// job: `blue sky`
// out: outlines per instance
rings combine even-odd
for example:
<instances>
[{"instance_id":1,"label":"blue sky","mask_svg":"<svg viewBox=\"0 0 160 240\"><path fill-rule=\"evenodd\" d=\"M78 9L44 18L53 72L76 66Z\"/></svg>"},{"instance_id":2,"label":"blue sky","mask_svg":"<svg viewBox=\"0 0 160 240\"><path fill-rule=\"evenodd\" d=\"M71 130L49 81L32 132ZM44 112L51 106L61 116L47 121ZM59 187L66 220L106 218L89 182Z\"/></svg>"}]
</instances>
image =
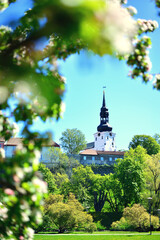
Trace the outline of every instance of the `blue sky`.
<instances>
[{"instance_id":1,"label":"blue sky","mask_svg":"<svg viewBox=\"0 0 160 240\"><path fill-rule=\"evenodd\" d=\"M153 135L156 133L160 133L160 109L159 105L160 99L160 91L154 90L151 83L147 84L142 83L141 79L132 80L127 76L129 69L125 63L113 58L109 56L105 56L101 57L91 54L82 51L80 55L76 54L72 55L65 62L59 61L59 67L60 73L67 78L66 92L64 97L64 101L66 105L66 110L62 119L57 122L53 121L45 124L39 123L34 127L37 129L41 129L42 131L49 130L53 132L54 140L59 143L59 138L61 137L61 133L67 128L76 128L82 131L85 135L88 142L94 141L93 134L97 131L97 127L99 124L99 116L102 100L103 86L106 86L106 103L109 110L110 118L110 124L116 134L116 139L117 149L127 149L132 137L137 134L142 134ZM138 11L137 18L156 19L160 23L158 16L158 11L154 5L154 1L148 0L143 1L135 0L128 0L129 4L135 6ZM159 41L160 37L160 31L158 28L154 34L150 34L153 43L150 55L153 64L152 71L154 73L159 73L160 69L159 63L160 49ZM13 17L14 21L17 15L17 11L21 11L25 4L18 4L16 8L11 9L8 16ZM9 19L4 11L3 16L0 16L0 22L5 21L5 25ZM23 0L19 0L19 3L25 2L29 6L29 1Z\"/></svg>"}]
</instances>

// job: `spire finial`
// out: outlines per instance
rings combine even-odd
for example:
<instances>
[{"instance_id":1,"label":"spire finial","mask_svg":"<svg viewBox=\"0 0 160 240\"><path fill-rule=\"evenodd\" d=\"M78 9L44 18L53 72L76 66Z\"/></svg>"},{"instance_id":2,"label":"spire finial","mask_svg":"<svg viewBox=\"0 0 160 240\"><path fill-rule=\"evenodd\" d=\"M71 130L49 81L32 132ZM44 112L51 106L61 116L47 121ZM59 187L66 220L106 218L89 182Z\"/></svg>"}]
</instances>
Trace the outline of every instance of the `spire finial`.
<instances>
[{"instance_id":1,"label":"spire finial","mask_svg":"<svg viewBox=\"0 0 160 240\"><path fill-rule=\"evenodd\" d=\"M106 107L105 100L105 90L103 90L103 100L102 107ZM107 88L105 87L107 86L103 86L103 89Z\"/></svg>"}]
</instances>

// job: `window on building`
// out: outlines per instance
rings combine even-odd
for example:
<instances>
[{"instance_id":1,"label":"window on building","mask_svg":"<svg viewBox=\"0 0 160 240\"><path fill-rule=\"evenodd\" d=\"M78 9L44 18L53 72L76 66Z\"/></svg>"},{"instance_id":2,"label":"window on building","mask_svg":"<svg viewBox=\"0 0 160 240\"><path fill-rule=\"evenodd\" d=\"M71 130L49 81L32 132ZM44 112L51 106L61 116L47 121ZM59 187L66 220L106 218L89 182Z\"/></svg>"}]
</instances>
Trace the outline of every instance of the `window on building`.
<instances>
[{"instance_id":1,"label":"window on building","mask_svg":"<svg viewBox=\"0 0 160 240\"><path fill-rule=\"evenodd\" d=\"M103 139L103 136L100 138Z\"/></svg>"},{"instance_id":2,"label":"window on building","mask_svg":"<svg viewBox=\"0 0 160 240\"><path fill-rule=\"evenodd\" d=\"M101 161L105 160L104 159L104 157L100 157Z\"/></svg>"},{"instance_id":3,"label":"window on building","mask_svg":"<svg viewBox=\"0 0 160 240\"><path fill-rule=\"evenodd\" d=\"M96 136L95 141L97 141L97 137Z\"/></svg>"},{"instance_id":4,"label":"window on building","mask_svg":"<svg viewBox=\"0 0 160 240\"><path fill-rule=\"evenodd\" d=\"M92 156L92 161L96 160L95 159L95 156Z\"/></svg>"},{"instance_id":5,"label":"window on building","mask_svg":"<svg viewBox=\"0 0 160 240\"><path fill-rule=\"evenodd\" d=\"M106 143L103 144L106 145Z\"/></svg>"},{"instance_id":6,"label":"window on building","mask_svg":"<svg viewBox=\"0 0 160 240\"><path fill-rule=\"evenodd\" d=\"M113 148L114 144L112 141L112 146Z\"/></svg>"},{"instance_id":7,"label":"window on building","mask_svg":"<svg viewBox=\"0 0 160 240\"><path fill-rule=\"evenodd\" d=\"M112 133L110 133L110 136L112 136Z\"/></svg>"},{"instance_id":8,"label":"window on building","mask_svg":"<svg viewBox=\"0 0 160 240\"><path fill-rule=\"evenodd\" d=\"M109 161L112 161L112 157L109 157Z\"/></svg>"},{"instance_id":9,"label":"window on building","mask_svg":"<svg viewBox=\"0 0 160 240\"><path fill-rule=\"evenodd\" d=\"M83 156L83 160L86 160L86 156Z\"/></svg>"},{"instance_id":10,"label":"window on building","mask_svg":"<svg viewBox=\"0 0 160 240\"><path fill-rule=\"evenodd\" d=\"M100 133L98 133L98 136L100 136Z\"/></svg>"},{"instance_id":11,"label":"window on building","mask_svg":"<svg viewBox=\"0 0 160 240\"><path fill-rule=\"evenodd\" d=\"M108 137L107 135L107 139L108 141Z\"/></svg>"}]
</instances>

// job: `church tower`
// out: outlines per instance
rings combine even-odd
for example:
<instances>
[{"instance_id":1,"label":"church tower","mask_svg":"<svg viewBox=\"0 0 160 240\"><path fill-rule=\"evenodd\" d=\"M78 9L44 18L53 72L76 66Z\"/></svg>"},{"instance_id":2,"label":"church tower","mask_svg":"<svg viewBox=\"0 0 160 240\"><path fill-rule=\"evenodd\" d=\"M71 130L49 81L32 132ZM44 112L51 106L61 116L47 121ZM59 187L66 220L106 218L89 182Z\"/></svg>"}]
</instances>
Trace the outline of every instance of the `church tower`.
<instances>
[{"instance_id":1,"label":"church tower","mask_svg":"<svg viewBox=\"0 0 160 240\"><path fill-rule=\"evenodd\" d=\"M116 151L115 140L115 136L116 134L112 132L112 128L109 124L109 114L108 110L106 106L105 99L105 93L103 90L103 97L102 106L100 112L100 124L97 128L97 133L94 134L94 139L95 137L94 144L94 149L98 151Z\"/></svg>"}]
</instances>

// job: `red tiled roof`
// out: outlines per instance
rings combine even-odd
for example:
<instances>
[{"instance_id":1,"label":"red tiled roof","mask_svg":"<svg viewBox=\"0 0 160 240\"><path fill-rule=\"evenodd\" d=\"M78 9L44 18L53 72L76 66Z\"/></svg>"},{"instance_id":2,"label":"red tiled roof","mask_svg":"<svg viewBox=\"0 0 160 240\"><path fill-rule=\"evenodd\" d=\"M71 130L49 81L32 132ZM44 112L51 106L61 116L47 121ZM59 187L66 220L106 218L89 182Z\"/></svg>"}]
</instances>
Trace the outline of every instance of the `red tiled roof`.
<instances>
[{"instance_id":1,"label":"red tiled roof","mask_svg":"<svg viewBox=\"0 0 160 240\"><path fill-rule=\"evenodd\" d=\"M85 150L79 154L83 155L98 155L97 151L93 149L87 149Z\"/></svg>"},{"instance_id":2,"label":"red tiled roof","mask_svg":"<svg viewBox=\"0 0 160 240\"><path fill-rule=\"evenodd\" d=\"M4 140L4 138L0 138L0 142L3 142L5 146L18 146L18 145L23 143L23 138L11 138L7 141ZM52 140L51 139L47 145L48 146L60 147L57 143Z\"/></svg>"},{"instance_id":3,"label":"red tiled roof","mask_svg":"<svg viewBox=\"0 0 160 240\"><path fill-rule=\"evenodd\" d=\"M87 149L83 151L79 154L84 155L119 155L123 156L125 152L115 151L97 151L93 149Z\"/></svg>"}]
</instances>

